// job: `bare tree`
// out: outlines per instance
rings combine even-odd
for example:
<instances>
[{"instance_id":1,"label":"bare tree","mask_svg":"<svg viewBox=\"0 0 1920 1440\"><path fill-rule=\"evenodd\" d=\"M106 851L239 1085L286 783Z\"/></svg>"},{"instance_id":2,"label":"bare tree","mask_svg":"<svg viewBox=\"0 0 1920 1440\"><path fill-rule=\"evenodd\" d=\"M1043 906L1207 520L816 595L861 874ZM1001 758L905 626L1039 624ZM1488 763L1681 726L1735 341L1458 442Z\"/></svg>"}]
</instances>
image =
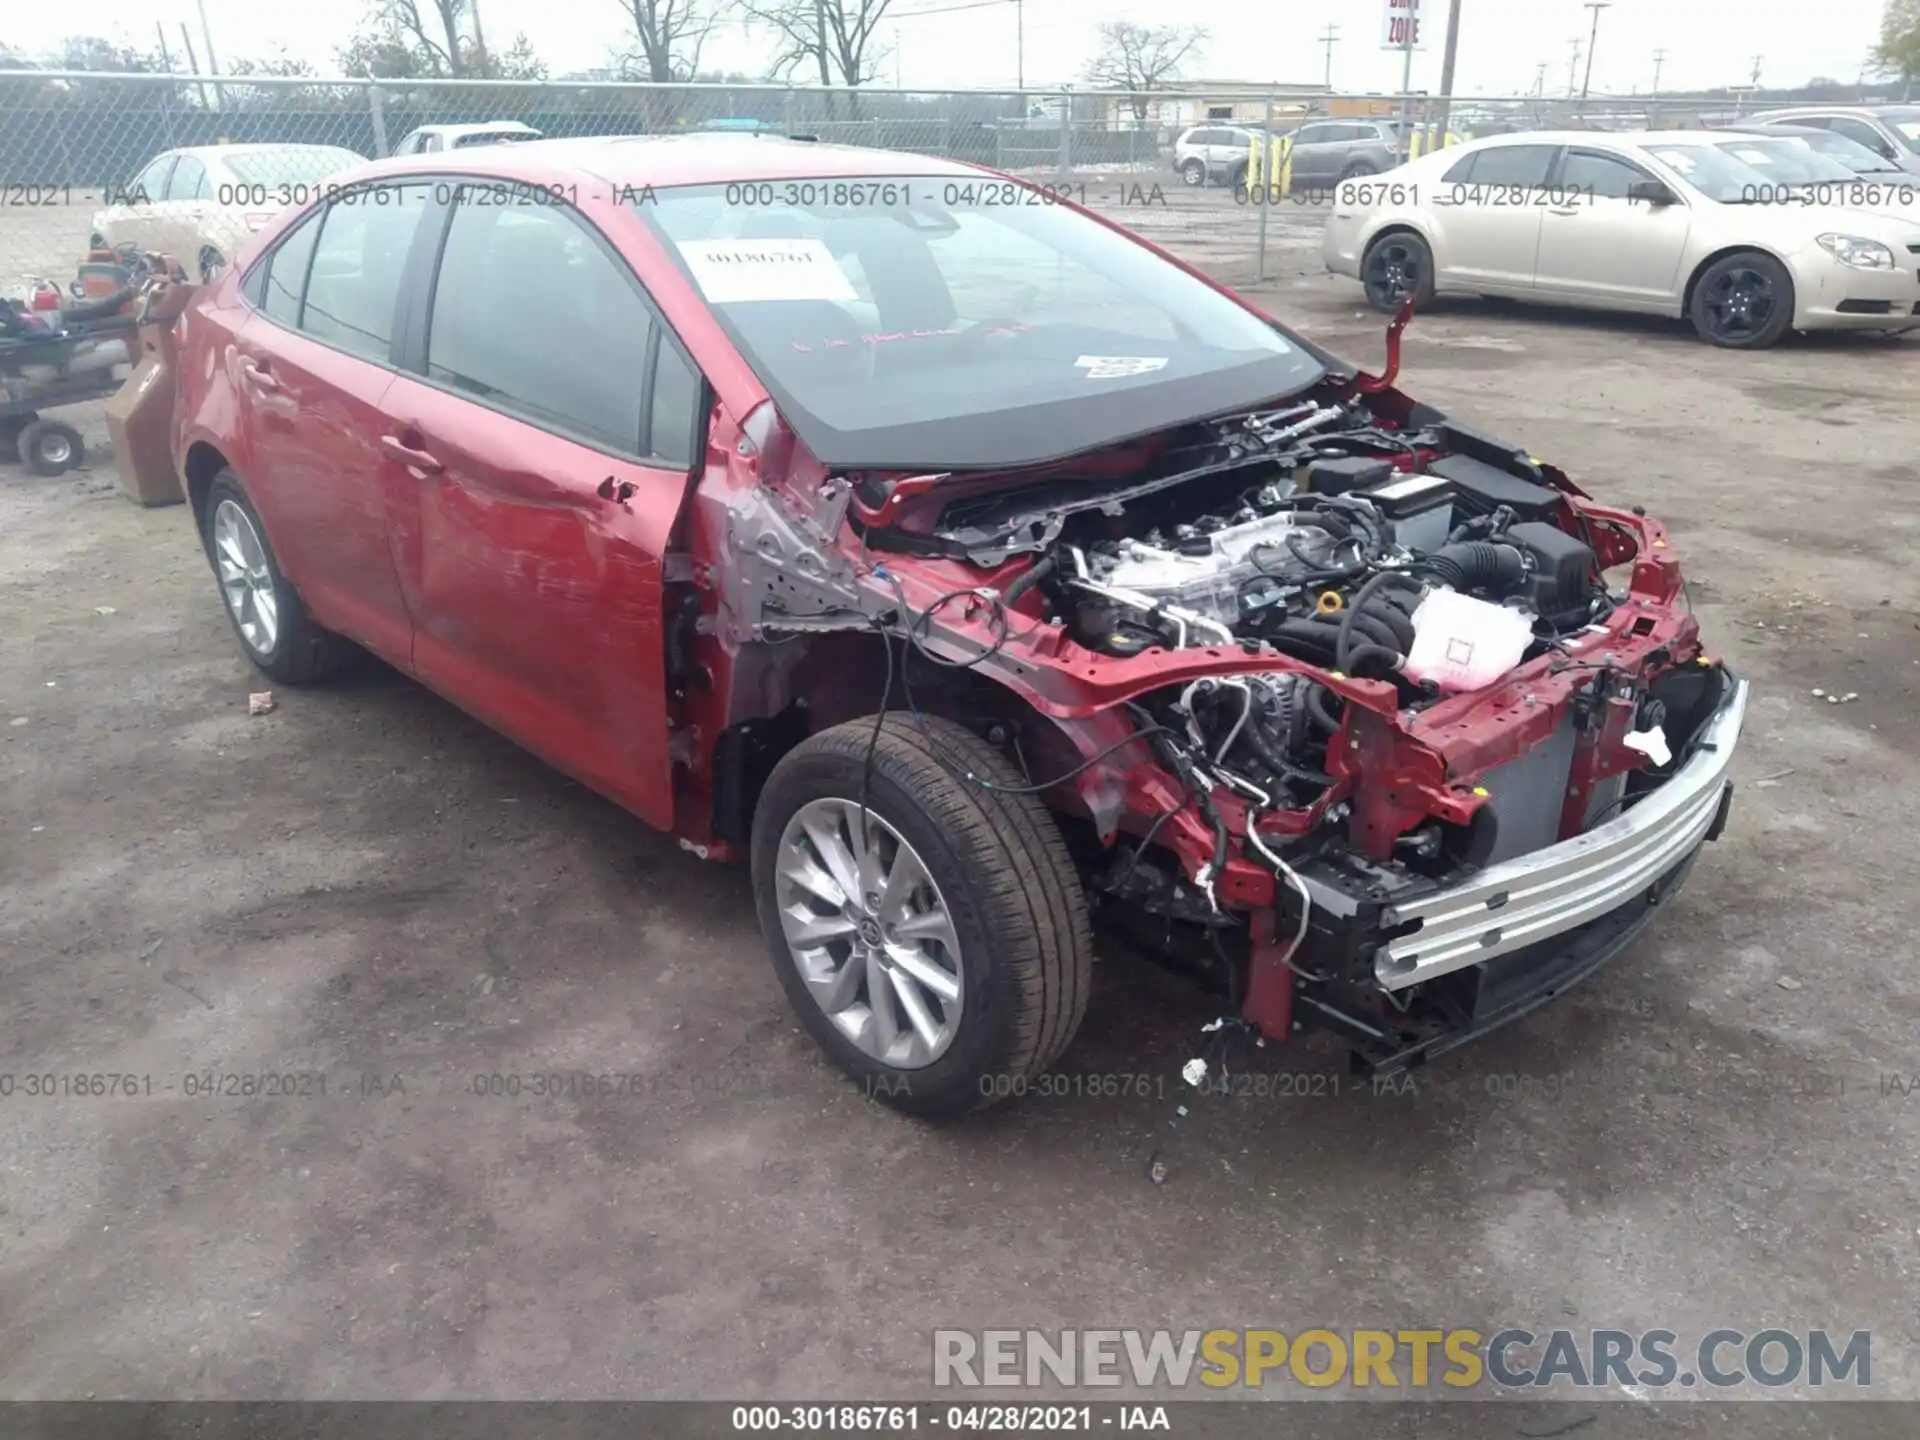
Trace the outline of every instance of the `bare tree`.
<instances>
[{"instance_id":1,"label":"bare tree","mask_svg":"<svg viewBox=\"0 0 1920 1440\"><path fill-rule=\"evenodd\" d=\"M894 0L742 0L742 9L750 22L774 31L777 46L767 73L784 80L803 64L817 66L820 84L856 88L877 74L887 52L876 42L878 29Z\"/></svg>"},{"instance_id":2,"label":"bare tree","mask_svg":"<svg viewBox=\"0 0 1920 1440\"><path fill-rule=\"evenodd\" d=\"M1145 26L1123 21L1103 21L1097 29L1097 50L1085 73L1093 85L1130 92L1128 104L1139 124L1144 125L1148 116L1150 92L1177 78L1182 67L1210 38L1204 26Z\"/></svg>"},{"instance_id":3,"label":"bare tree","mask_svg":"<svg viewBox=\"0 0 1920 1440\"><path fill-rule=\"evenodd\" d=\"M660 83L689 80L697 74L702 47L712 31L726 19L732 7L731 0L619 0L631 27L633 44L621 57L624 70L634 78Z\"/></svg>"},{"instance_id":4,"label":"bare tree","mask_svg":"<svg viewBox=\"0 0 1920 1440\"><path fill-rule=\"evenodd\" d=\"M351 75L369 74L379 78L540 79L547 71L523 33L508 48L496 54L483 46L476 29L471 37L462 31L473 19L471 0L374 0L360 26L338 56Z\"/></svg>"}]
</instances>

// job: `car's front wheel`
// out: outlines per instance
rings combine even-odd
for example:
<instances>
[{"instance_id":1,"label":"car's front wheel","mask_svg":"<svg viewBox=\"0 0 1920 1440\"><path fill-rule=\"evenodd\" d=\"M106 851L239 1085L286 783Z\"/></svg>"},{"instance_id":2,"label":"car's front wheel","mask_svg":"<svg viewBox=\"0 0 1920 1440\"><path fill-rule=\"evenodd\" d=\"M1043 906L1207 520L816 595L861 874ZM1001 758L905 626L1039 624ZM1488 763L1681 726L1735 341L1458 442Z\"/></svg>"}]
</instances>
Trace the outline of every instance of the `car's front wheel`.
<instances>
[{"instance_id":1,"label":"car's front wheel","mask_svg":"<svg viewBox=\"0 0 1920 1440\"><path fill-rule=\"evenodd\" d=\"M289 685L318 681L350 664L360 653L351 643L314 623L294 587L284 577L267 539L265 528L234 471L222 470L210 485L204 513L204 537L232 628L248 659L269 677Z\"/></svg>"},{"instance_id":2,"label":"car's front wheel","mask_svg":"<svg viewBox=\"0 0 1920 1440\"><path fill-rule=\"evenodd\" d=\"M1003 756L967 729L942 719L888 716L877 730L872 719L854 720L813 736L785 756L766 783L755 814L750 856L758 911L780 982L810 1032L835 1063L873 1097L924 1118L954 1117L1018 1093L1062 1052L1076 1029L1088 999L1092 953L1085 896L1054 821Z\"/></svg>"},{"instance_id":3,"label":"car's front wheel","mask_svg":"<svg viewBox=\"0 0 1920 1440\"><path fill-rule=\"evenodd\" d=\"M1792 323L1795 301L1792 279L1785 267L1773 257L1757 250L1726 255L1707 268L1695 286L1688 314L1699 336L1708 343L1725 348L1752 349L1771 347L1784 335Z\"/></svg>"},{"instance_id":4,"label":"car's front wheel","mask_svg":"<svg viewBox=\"0 0 1920 1440\"><path fill-rule=\"evenodd\" d=\"M1362 265L1362 278L1369 304L1382 313L1395 313L1409 296L1413 299L1416 310L1424 310L1435 295L1434 263L1430 248L1422 237L1410 231L1395 231L1379 237L1367 249Z\"/></svg>"},{"instance_id":5,"label":"car's front wheel","mask_svg":"<svg viewBox=\"0 0 1920 1440\"><path fill-rule=\"evenodd\" d=\"M1190 187L1200 187L1205 185L1207 177L1207 168L1204 162L1197 158L1190 158L1180 165L1179 172L1184 183Z\"/></svg>"}]
</instances>

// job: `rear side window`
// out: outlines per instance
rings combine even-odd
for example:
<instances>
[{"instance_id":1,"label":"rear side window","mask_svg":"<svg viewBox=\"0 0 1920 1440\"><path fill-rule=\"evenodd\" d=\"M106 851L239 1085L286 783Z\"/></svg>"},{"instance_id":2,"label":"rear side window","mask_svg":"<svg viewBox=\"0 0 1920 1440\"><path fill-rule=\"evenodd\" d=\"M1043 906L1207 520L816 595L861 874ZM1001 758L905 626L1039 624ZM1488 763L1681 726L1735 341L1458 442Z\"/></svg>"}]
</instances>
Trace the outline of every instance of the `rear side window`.
<instances>
[{"instance_id":1,"label":"rear side window","mask_svg":"<svg viewBox=\"0 0 1920 1440\"><path fill-rule=\"evenodd\" d=\"M419 182L349 191L328 205L314 248L299 326L309 336L383 364L388 360L402 276L419 217L426 209L430 187Z\"/></svg>"},{"instance_id":2,"label":"rear side window","mask_svg":"<svg viewBox=\"0 0 1920 1440\"><path fill-rule=\"evenodd\" d=\"M1468 178L1474 185L1540 186L1545 184L1559 147L1551 145L1514 145L1491 147L1468 157L1471 167ZM1449 182L1456 181L1457 166L1446 177Z\"/></svg>"},{"instance_id":3,"label":"rear side window","mask_svg":"<svg viewBox=\"0 0 1920 1440\"><path fill-rule=\"evenodd\" d=\"M642 412L653 318L628 271L583 226L560 207L458 205L455 209L440 262L427 342L428 378L541 426L626 455L643 452Z\"/></svg>"},{"instance_id":4,"label":"rear side window","mask_svg":"<svg viewBox=\"0 0 1920 1440\"><path fill-rule=\"evenodd\" d=\"M296 227L274 250L265 263L264 292L260 306L268 317L289 328L299 328L300 308L308 271L320 229L321 212L317 211Z\"/></svg>"}]
</instances>

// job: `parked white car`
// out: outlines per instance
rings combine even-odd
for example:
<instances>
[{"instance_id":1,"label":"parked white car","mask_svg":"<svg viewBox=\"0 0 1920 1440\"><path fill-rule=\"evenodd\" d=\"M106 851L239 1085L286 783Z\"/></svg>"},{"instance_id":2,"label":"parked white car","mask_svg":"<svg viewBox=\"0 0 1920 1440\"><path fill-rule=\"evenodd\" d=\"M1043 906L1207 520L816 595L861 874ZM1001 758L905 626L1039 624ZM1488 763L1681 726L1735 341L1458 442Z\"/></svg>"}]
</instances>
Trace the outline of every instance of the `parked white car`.
<instances>
[{"instance_id":1,"label":"parked white car","mask_svg":"<svg viewBox=\"0 0 1920 1440\"><path fill-rule=\"evenodd\" d=\"M1212 181L1228 184L1241 184L1249 167L1252 149L1256 141L1265 144L1271 137L1266 130L1225 122L1211 122L1191 127L1181 133L1174 145L1173 166L1188 186L1200 187Z\"/></svg>"},{"instance_id":2,"label":"parked white car","mask_svg":"<svg viewBox=\"0 0 1920 1440\"><path fill-rule=\"evenodd\" d=\"M1443 150L1378 177L1341 184L1321 247L1329 270L1361 281L1373 306L1390 312L1409 294L1419 306L1438 293L1469 293L1688 318L1711 344L1739 348L1770 346L1790 329L1908 329L1920 326L1920 224L1882 211L1760 202L1772 180L1716 143L1723 138L1701 131L1610 134L1580 131L1497 137Z\"/></svg>"},{"instance_id":3,"label":"parked white car","mask_svg":"<svg viewBox=\"0 0 1920 1440\"><path fill-rule=\"evenodd\" d=\"M1717 130L1704 133L1723 151L1767 177L1767 183L1752 194L1762 204L1831 207L1884 211L1920 221L1920 177L1891 168L1885 172L1863 173L1830 154L1821 153L1812 142L1792 133ZM1811 130L1826 142L1849 146L1871 161L1878 158L1836 135Z\"/></svg>"},{"instance_id":4,"label":"parked white car","mask_svg":"<svg viewBox=\"0 0 1920 1440\"><path fill-rule=\"evenodd\" d=\"M306 204L337 176L365 162L365 156L338 146L291 144L232 144L168 150L157 156L126 185L107 191L105 205L93 216L91 240L95 247L128 244L170 255L203 280L209 279L249 238L288 206Z\"/></svg>"},{"instance_id":5,"label":"parked white car","mask_svg":"<svg viewBox=\"0 0 1920 1440\"><path fill-rule=\"evenodd\" d=\"M542 131L517 121L426 125L409 132L392 151L395 156L440 152L460 148L543 139Z\"/></svg>"}]
</instances>

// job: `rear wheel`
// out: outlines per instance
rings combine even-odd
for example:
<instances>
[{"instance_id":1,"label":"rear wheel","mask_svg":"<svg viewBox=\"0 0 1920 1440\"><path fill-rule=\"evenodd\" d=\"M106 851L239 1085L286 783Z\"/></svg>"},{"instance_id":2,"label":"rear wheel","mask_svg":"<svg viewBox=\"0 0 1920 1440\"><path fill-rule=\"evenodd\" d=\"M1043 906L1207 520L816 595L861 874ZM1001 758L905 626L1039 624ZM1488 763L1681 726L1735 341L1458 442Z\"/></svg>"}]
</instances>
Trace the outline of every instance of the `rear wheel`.
<instances>
[{"instance_id":1,"label":"rear wheel","mask_svg":"<svg viewBox=\"0 0 1920 1440\"><path fill-rule=\"evenodd\" d=\"M1689 316L1700 338L1723 348L1755 349L1773 346L1791 326L1795 302L1793 282L1785 267L1771 256L1754 250L1725 256L1708 267L1695 286Z\"/></svg>"},{"instance_id":2,"label":"rear wheel","mask_svg":"<svg viewBox=\"0 0 1920 1440\"><path fill-rule=\"evenodd\" d=\"M265 528L235 473L228 468L215 476L207 495L204 536L231 626L249 661L271 678L291 686L318 681L352 663L361 653L349 642L314 623L299 596L281 572L266 537Z\"/></svg>"},{"instance_id":3,"label":"rear wheel","mask_svg":"<svg viewBox=\"0 0 1920 1440\"><path fill-rule=\"evenodd\" d=\"M1347 181L1373 175L1378 173L1373 166L1364 161L1356 161L1348 166L1340 175L1340 180Z\"/></svg>"},{"instance_id":4,"label":"rear wheel","mask_svg":"<svg viewBox=\"0 0 1920 1440\"><path fill-rule=\"evenodd\" d=\"M803 1022L828 1055L871 1096L929 1119L958 1116L1015 1093L1061 1053L1078 1026L1090 988L1091 946L1085 897L1053 818L1035 797L1016 793L1022 779L1001 754L958 724L930 717L918 722L889 716L876 734L871 718L848 722L808 739L785 757L771 775L756 809L751 849L756 902L776 973ZM996 790L958 778L956 772L980 777Z\"/></svg>"},{"instance_id":5,"label":"rear wheel","mask_svg":"<svg viewBox=\"0 0 1920 1440\"><path fill-rule=\"evenodd\" d=\"M1435 288L1433 258L1430 248L1420 236L1409 231L1398 231L1379 237L1368 247L1362 265L1362 277L1369 303L1374 309L1386 313L1397 312L1404 300L1411 296L1417 309L1424 310L1434 298Z\"/></svg>"},{"instance_id":6,"label":"rear wheel","mask_svg":"<svg viewBox=\"0 0 1920 1440\"><path fill-rule=\"evenodd\" d=\"M74 427L57 420L36 418L19 430L15 441L20 457L29 469L36 474L49 477L56 476L80 464L85 454L82 437Z\"/></svg>"}]
</instances>

